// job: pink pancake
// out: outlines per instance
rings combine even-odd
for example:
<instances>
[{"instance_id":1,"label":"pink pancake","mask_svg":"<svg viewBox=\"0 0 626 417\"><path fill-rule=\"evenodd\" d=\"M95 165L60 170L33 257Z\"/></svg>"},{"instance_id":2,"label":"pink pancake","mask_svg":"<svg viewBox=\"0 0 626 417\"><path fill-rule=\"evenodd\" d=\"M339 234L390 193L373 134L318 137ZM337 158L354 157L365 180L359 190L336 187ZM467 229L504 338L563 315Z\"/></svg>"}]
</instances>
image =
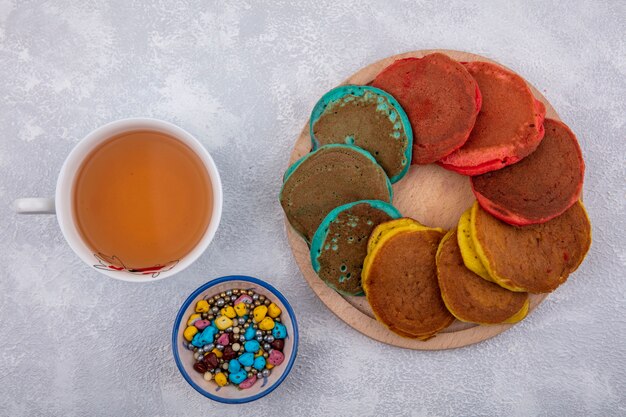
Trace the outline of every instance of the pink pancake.
<instances>
[{"instance_id":1,"label":"pink pancake","mask_svg":"<svg viewBox=\"0 0 626 417\"><path fill-rule=\"evenodd\" d=\"M413 151L412 164L426 164L435 162L462 146L467 140L476 120L481 104L481 93L476 82L462 64L441 53L434 53L421 58L409 58L397 60L377 75L372 85L389 93L398 101L408 115L413 131Z\"/></svg>"},{"instance_id":2,"label":"pink pancake","mask_svg":"<svg viewBox=\"0 0 626 417\"><path fill-rule=\"evenodd\" d=\"M464 64L471 75L475 78L482 93L482 106L474 127L467 141L462 147L440 160L439 164L445 168L466 175L477 175L496 170L515 163L527 156L536 149L544 135L543 121L545 116L545 106L535 99L525 81L517 75L495 64L484 62L469 62Z\"/></svg>"}]
</instances>

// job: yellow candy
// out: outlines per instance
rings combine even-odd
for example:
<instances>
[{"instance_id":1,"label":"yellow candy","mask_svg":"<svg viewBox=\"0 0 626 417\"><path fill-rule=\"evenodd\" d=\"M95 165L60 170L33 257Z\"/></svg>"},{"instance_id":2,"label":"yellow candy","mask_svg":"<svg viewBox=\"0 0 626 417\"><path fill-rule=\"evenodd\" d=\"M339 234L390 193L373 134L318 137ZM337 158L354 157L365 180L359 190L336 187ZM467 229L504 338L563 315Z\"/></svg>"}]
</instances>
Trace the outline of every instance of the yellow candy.
<instances>
[{"instance_id":1,"label":"yellow candy","mask_svg":"<svg viewBox=\"0 0 626 417\"><path fill-rule=\"evenodd\" d=\"M270 363L268 361L266 364L266 367L267 369L271 369L275 366Z\"/></svg>"},{"instance_id":2,"label":"yellow candy","mask_svg":"<svg viewBox=\"0 0 626 417\"><path fill-rule=\"evenodd\" d=\"M282 312L280 308L274 303L271 303L268 308L268 314L271 318L275 318L279 316L280 316L281 312Z\"/></svg>"},{"instance_id":3,"label":"yellow candy","mask_svg":"<svg viewBox=\"0 0 626 417\"><path fill-rule=\"evenodd\" d=\"M264 352L263 349L259 349L259 351L253 356L257 357L262 356Z\"/></svg>"},{"instance_id":4,"label":"yellow candy","mask_svg":"<svg viewBox=\"0 0 626 417\"><path fill-rule=\"evenodd\" d=\"M220 330L224 330L233 325L233 321L229 318L225 316L221 316L216 319L215 318L215 323L216 327Z\"/></svg>"},{"instance_id":5,"label":"yellow candy","mask_svg":"<svg viewBox=\"0 0 626 417\"><path fill-rule=\"evenodd\" d=\"M266 315L268 310L267 306L261 305L256 307L253 311L254 321L258 323L262 321Z\"/></svg>"},{"instance_id":6,"label":"yellow candy","mask_svg":"<svg viewBox=\"0 0 626 417\"><path fill-rule=\"evenodd\" d=\"M221 358L223 355L222 351L221 351L216 348L215 348L211 351L219 358Z\"/></svg>"},{"instance_id":7,"label":"yellow candy","mask_svg":"<svg viewBox=\"0 0 626 417\"><path fill-rule=\"evenodd\" d=\"M187 324L189 326L193 325L193 323L197 320L201 319L201 314L197 313L196 314L192 314L189 318Z\"/></svg>"},{"instance_id":8,"label":"yellow candy","mask_svg":"<svg viewBox=\"0 0 626 417\"><path fill-rule=\"evenodd\" d=\"M242 302L241 302L233 307L238 317L241 317L247 314L248 312L248 310L246 304Z\"/></svg>"},{"instance_id":9,"label":"yellow candy","mask_svg":"<svg viewBox=\"0 0 626 417\"><path fill-rule=\"evenodd\" d=\"M232 318L231 319L236 317L236 313L233 307L231 306L226 306L228 307L224 307L221 311L221 314L230 318Z\"/></svg>"},{"instance_id":10,"label":"yellow candy","mask_svg":"<svg viewBox=\"0 0 626 417\"><path fill-rule=\"evenodd\" d=\"M194 336L198 333L198 329L194 326L189 326L186 328L185 329L183 334L185 339L189 342L191 342Z\"/></svg>"},{"instance_id":11,"label":"yellow candy","mask_svg":"<svg viewBox=\"0 0 626 417\"><path fill-rule=\"evenodd\" d=\"M269 317L265 317L259 324L258 326L260 330L270 330L274 328L275 324L273 319Z\"/></svg>"},{"instance_id":12,"label":"yellow candy","mask_svg":"<svg viewBox=\"0 0 626 417\"><path fill-rule=\"evenodd\" d=\"M215 375L215 381L219 386L223 386L227 385L228 382L226 377L224 373L220 372L216 374Z\"/></svg>"},{"instance_id":13,"label":"yellow candy","mask_svg":"<svg viewBox=\"0 0 626 417\"><path fill-rule=\"evenodd\" d=\"M201 300L197 302L195 310L198 313L205 313L209 311L209 305L207 301L205 300Z\"/></svg>"}]
</instances>

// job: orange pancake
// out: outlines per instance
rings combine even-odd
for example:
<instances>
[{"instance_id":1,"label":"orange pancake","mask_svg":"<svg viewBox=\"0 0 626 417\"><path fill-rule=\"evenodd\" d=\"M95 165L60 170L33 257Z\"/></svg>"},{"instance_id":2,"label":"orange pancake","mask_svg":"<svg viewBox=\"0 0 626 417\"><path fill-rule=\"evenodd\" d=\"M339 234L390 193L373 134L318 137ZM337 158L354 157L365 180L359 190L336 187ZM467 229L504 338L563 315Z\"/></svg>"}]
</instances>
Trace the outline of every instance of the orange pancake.
<instances>
[{"instance_id":1,"label":"orange pancake","mask_svg":"<svg viewBox=\"0 0 626 417\"><path fill-rule=\"evenodd\" d=\"M440 293L436 272L435 257L439 242L443 236L443 231L424 227L413 221L413 225L404 225L408 219L399 219L383 223L374 230L370 238L375 240L372 245L368 245L368 254L365 260L362 275L362 284L367 298L377 319L387 326L390 330L402 336L426 340L452 323L455 319L446 308ZM390 229L385 233L381 235L381 230Z\"/></svg>"},{"instance_id":2,"label":"orange pancake","mask_svg":"<svg viewBox=\"0 0 626 417\"><path fill-rule=\"evenodd\" d=\"M470 232L476 252L490 276L497 284L513 291L524 291L534 293L544 293L553 291L567 279L570 273L576 270L588 252L591 242L591 226L583 204L579 201L561 215L545 223L521 227L513 226L503 222L492 216L475 203L471 213Z\"/></svg>"},{"instance_id":3,"label":"orange pancake","mask_svg":"<svg viewBox=\"0 0 626 417\"><path fill-rule=\"evenodd\" d=\"M521 320L526 316L528 309L528 293L510 291L484 279L466 268L457 241L457 230L451 230L442 240L439 247L436 260L438 280L444 302L449 311L460 321L482 324L496 324L506 322L516 322Z\"/></svg>"}]
</instances>

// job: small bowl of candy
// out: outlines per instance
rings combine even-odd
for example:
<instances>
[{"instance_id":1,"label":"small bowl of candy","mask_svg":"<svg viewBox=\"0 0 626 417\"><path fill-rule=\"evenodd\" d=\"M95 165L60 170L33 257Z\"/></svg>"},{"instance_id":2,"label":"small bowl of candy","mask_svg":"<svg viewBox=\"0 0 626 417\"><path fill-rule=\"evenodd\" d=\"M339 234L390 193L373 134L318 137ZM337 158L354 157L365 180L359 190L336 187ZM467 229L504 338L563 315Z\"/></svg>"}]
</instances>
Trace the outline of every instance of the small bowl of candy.
<instances>
[{"instance_id":1,"label":"small bowl of candy","mask_svg":"<svg viewBox=\"0 0 626 417\"><path fill-rule=\"evenodd\" d=\"M215 401L234 404L250 402L267 395L280 385L289 373L296 359L298 344L298 330L294 312L285 297L274 287L256 278L245 276L225 276L206 283L193 292L181 306L174 323L172 337L172 347L175 360L179 370L185 379L196 391Z\"/></svg>"}]
</instances>

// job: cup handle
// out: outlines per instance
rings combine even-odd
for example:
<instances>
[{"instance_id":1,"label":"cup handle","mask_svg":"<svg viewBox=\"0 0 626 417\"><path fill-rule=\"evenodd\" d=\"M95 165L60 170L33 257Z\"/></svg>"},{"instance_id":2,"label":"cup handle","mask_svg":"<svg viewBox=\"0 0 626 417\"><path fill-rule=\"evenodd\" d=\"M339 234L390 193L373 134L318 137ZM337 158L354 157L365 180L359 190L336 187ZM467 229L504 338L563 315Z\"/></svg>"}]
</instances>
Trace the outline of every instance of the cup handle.
<instances>
[{"instance_id":1,"label":"cup handle","mask_svg":"<svg viewBox=\"0 0 626 417\"><path fill-rule=\"evenodd\" d=\"M54 198L22 198L14 201L13 206L16 213L23 214L55 214L55 203Z\"/></svg>"}]
</instances>

